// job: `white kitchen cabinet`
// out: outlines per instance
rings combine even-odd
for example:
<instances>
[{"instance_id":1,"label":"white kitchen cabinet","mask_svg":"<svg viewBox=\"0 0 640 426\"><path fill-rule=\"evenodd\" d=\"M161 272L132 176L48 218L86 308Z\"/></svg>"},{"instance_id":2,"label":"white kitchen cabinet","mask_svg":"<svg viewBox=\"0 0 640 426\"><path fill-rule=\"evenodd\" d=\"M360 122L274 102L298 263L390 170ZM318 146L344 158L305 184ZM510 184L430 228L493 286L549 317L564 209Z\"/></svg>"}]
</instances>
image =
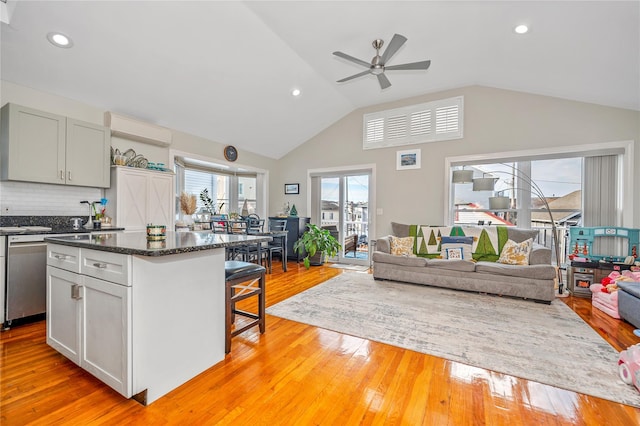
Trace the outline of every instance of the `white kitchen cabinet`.
<instances>
[{"instance_id":1,"label":"white kitchen cabinet","mask_svg":"<svg viewBox=\"0 0 640 426\"><path fill-rule=\"evenodd\" d=\"M47 343L78 365L80 365L81 328L81 303L79 303L79 288L82 284L81 275L51 266L47 266L47 319L46 323L47 333Z\"/></svg>"},{"instance_id":2,"label":"white kitchen cabinet","mask_svg":"<svg viewBox=\"0 0 640 426\"><path fill-rule=\"evenodd\" d=\"M112 166L111 171L111 187L106 192L106 196L109 201L110 211L113 216L114 226L125 228L126 231L135 231L146 230L146 225L150 223L164 225L171 228L174 222L175 202L174 192L175 188L173 173L117 166Z\"/></svg>"},{"instance_id":3,"label":"white kitchen cabinet","mask_svg":"<svg viewBox=\"0 0 640 426\"><path fill-rule=\"evenodd\" d=\"M224 359L225 315L224 247L162 256L140 256L71 246L49 242L47 246L47 343L61 353L127 398L132 397L146 405L151 403ZM189 278L185 280L185 271L189 271ZM122 281L122 285L109 280Z\"/></svg>"},{"instance_id":4,"label":"white kitchen cabinet","mask_svg":"<svg viewBox=\"0 0 640 426\"><path fill-rule=\"evenodd\" d=\"M89 372L127 398L132 396L131 370L132 366L131 323L131 287L95 278L92 270L79 273L59 268L77 269L71 262L62 263L59 254L66 247L60 246L48 245L47 286L47 343L85 370ZM90 258L100 265L114 262L113 256L119 256L122 260L116 264L130 263L130 256L88 250L82 253L83 258ZM106 259L101 259L101 255L105 255Z\"/></svg>"},{"instance_id":5,"label":"white kitchen cabinet","mask_svg":"<svg viewBox=\"0 0 640 426\"><path fill-rule=\"evenodd\" d=\"M1 111L0 150L1 176L3 180L11 180L96 187L110 187L110 131L106 127L10 103L4 106Z\"/></svg>"}]
</instances>

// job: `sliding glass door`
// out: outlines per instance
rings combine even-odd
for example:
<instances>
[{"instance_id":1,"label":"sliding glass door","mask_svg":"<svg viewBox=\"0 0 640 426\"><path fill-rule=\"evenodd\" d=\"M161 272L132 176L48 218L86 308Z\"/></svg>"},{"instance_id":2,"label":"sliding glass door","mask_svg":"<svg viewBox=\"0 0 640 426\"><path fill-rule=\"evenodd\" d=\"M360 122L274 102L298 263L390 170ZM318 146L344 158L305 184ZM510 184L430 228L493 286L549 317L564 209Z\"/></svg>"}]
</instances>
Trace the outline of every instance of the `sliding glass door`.
<instances>
[{"instance_id":1,"label":"sliding glass door","mask_svg":"<svg viewBox=\"0 0 640 426\"><path fill-rule=\"evenodd\" d=\"M361 172L357 174L334 174L330 176L319 176L319 203L320 225L330 230L340 241L342 249L335 260L340 263L369 264L369 236L370 218L369 214L370 198L370 174Z\"/></svg>"}]
</instances>

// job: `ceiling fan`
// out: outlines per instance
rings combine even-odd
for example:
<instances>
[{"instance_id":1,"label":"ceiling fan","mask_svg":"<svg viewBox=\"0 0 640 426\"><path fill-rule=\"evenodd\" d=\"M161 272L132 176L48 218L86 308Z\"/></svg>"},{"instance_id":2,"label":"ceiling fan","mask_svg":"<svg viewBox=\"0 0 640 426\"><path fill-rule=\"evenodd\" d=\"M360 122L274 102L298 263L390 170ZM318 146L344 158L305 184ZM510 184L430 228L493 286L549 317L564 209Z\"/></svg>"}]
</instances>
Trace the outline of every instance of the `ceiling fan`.
<instances>
[{"instance_id":1,"label":"ceiling fan","mask_svg":"<svg viewBox=\"0 0 640 426\"><path fill-rule=\"evenodd\" d=\"M382 55L380 55L380 50L385 42L381 39L375 39L372 44L376 50L376 54L369 63L339 51L333 52L334 55L350 61L368 68L367 70L351 76L338 80L339 83L351 80L368 74L372 74L376 76L381 88L386 89L392 85L384 73L385 71L396 70L425 70L429 68L431 60L423 61L390 66L386 66L387 61L394 55L407 40L407 38L398 34L394 34L393 38Z\"/></svg>"}]
</instances>

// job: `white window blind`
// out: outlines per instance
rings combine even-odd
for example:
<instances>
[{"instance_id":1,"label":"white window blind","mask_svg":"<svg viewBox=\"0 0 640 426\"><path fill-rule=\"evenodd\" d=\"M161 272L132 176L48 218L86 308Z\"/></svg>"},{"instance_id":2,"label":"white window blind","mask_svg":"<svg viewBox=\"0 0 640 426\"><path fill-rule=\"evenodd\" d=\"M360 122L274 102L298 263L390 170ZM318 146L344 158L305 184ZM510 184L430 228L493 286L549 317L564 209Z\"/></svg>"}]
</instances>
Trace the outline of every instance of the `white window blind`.
<instances>
[{"instance_id":1,"label":"white window blind","mask_svg":"<svg viewBox=\"0 0 640 426\"><path fill-rule=\"evenodd\" d=\"M463 138L463 97L455 97L436 101L367 114L363 118L363 149L371 149L456 139Z\"/></svg>"}]
</instances>

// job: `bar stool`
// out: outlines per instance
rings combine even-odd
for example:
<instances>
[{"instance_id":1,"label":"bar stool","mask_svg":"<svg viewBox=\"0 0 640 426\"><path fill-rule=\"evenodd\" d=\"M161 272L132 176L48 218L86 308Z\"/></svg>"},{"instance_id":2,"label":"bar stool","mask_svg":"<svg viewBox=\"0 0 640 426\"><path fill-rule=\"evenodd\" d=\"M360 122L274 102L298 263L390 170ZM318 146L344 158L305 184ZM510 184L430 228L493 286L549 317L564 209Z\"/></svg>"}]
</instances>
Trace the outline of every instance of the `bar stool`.
<instances>
[{"instance_id":1,"label":"bar stool","mask_svg":"<svg viewBox=\"0 0 640 426\"><path fill-rule=\"evenodd\" d=\"M237 261L225 261L225 331L225 353L229 353L231 349L231 338L241 333L254 326L258 325L261 334L265 332L265 268L260 265L252 263ZM236 309L236 303L253 296L258 296L258 314ZM235 322L235 314L251 319L252 320L240 328L231 331L231 326Z\"/></svg>"}]
</instances>

